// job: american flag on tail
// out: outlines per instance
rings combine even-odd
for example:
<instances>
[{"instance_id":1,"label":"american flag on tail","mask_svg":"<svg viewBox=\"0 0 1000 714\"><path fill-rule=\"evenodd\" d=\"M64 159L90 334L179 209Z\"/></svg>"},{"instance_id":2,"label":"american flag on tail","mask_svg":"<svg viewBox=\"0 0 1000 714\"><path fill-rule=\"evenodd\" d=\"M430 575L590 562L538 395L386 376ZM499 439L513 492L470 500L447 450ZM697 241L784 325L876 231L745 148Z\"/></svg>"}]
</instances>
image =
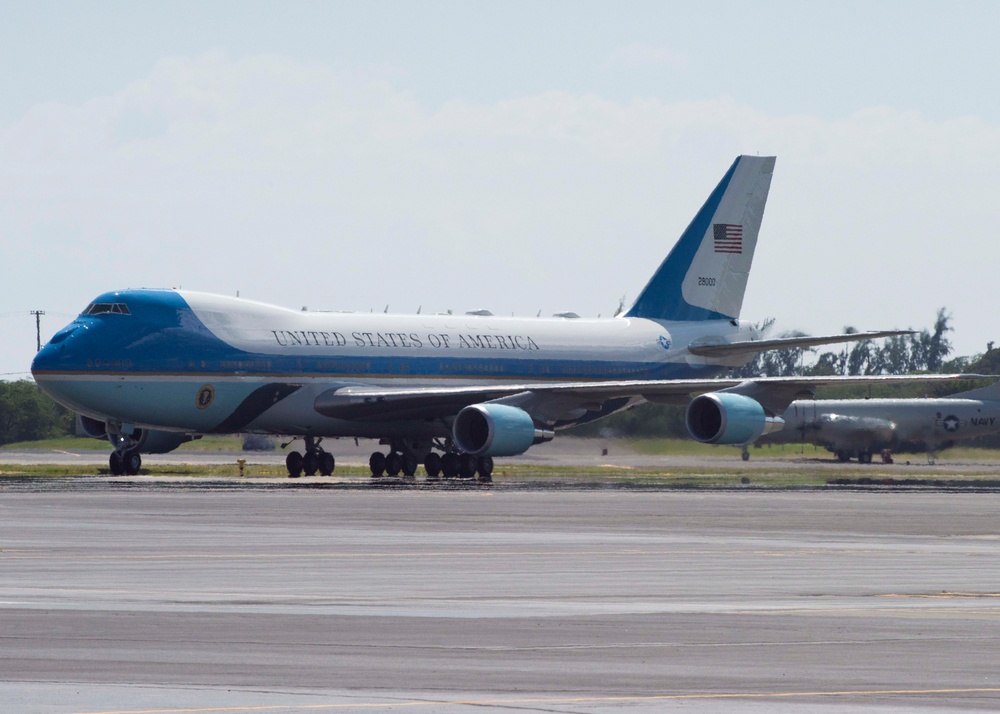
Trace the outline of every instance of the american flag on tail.
<instances>
[{"instance_id":1,"label":"american flag on tail","mask_svg":"<svg viewBox=\"0 0 1000 714\"><path fill-rule=\"evenodd\" d=\"M713 224L714 238L714 252L721 253L741 254L743 245L743 232L742 225L738 224Z\"/></svg>"}]
</instances>

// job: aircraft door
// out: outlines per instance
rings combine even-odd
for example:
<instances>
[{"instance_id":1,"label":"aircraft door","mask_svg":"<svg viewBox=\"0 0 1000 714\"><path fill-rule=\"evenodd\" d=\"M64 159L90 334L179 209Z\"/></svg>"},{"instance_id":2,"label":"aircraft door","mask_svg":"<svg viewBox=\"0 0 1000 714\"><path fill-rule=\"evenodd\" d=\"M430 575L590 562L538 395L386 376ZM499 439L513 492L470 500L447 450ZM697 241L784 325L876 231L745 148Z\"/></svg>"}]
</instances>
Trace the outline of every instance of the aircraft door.
<instances>
[{"instance_id":1,"label":"aircraft door","mask_svg":"<svg viewBox=\"0 0 1000 714\"><path fill-rule=\"evenodd\" d=\"M810 440L811 433L819 429L816 404L814 400L800 400L795 403L795 410L796 428L799 433L800 442L804 443Z\"/></svg>"}]
</instances>

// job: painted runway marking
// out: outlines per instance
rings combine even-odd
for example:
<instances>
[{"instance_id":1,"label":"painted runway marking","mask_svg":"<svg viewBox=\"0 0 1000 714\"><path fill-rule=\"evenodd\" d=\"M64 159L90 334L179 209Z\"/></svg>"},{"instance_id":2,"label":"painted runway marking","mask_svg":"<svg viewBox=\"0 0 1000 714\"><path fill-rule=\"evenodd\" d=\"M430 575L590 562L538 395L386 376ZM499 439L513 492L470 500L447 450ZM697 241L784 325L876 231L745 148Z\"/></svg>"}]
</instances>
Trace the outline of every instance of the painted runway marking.
<instances>
[{"instance_id":1,"label":"painted runway marking","mask_svg":"<svg viewBox=\"0 0 1000 714\"><path fill-rule=\"evenodd\" d=\"M1000 694L1000 688L943 688L939 689L902 689L778 692L741 692L646 695L513 698L470 699L466 700L413 700L399 701L266 705L227 707L181 708L128 710L108 710L73 713L78 714L191 714L219 712L316 711L342 709L378 709L428 707L460 707L592 704L699 700L777 699L852 697L913 696L988 694Z\"/></svg>"},{"instance_id":2,"label":"painted runway marking","mask_svg":"<svg viewBox=\"0 0 1000 714\"><path fill-rule=\"evenodd\" d=\"M103 555L97 554L57 553L52 551L12 550L0 550L0 559L19 560L48 560L63 559L99 561L156 560L228 560L321 558L326 559L358 559L362 558L383 559L416 559L466 557L523 557L610 556L688 557L693 556L731 556L782 557L828 555L873 555L896 556L902 553L917 553L912 550L893 550L842 548L740 549L673 548L655 549L628 548L622 549L576 550L569 548L561 550L491 550L487 545L481 550L468 550L417 552L379 552L375 551L298 553L294 552L262 553L227 553L181 552L143 555L137 554ZM948 556L981 555L981 552L962 552L948 551Z\"/></svg>"},{"instance_id":3,"label":"painted runway marking","mask_svg":"<svg viewBox=\"0 0 1000 714\"><path fill-rule=\"evenodd\" d=\"M881 595L879 597L894 598L942 599L979 599L1000 598L1000 593L988 592L979 593L971 592L957 592L943 591L939 593L889 593Z\"/></svg>"}]
</instances>

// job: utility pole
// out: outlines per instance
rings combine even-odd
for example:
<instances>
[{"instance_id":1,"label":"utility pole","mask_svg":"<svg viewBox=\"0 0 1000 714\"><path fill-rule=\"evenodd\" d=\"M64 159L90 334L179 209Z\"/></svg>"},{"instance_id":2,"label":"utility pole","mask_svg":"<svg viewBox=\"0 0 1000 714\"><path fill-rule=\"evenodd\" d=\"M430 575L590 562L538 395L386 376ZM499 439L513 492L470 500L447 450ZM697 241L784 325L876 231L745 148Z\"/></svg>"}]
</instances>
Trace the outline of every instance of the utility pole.
<instances>
[{"instance_id":1,"label":"utility pole","mask_svg":"<svg viewBox=\"0 0 1000 714\"><path fill-rule=\"evenodd\" d=\"M37 343L36 352L40 351L41 347L40 334L40 317L46 313L41 310L33 310L29 312L36 317L36 339Z\"/></svg>"}]
</instances>

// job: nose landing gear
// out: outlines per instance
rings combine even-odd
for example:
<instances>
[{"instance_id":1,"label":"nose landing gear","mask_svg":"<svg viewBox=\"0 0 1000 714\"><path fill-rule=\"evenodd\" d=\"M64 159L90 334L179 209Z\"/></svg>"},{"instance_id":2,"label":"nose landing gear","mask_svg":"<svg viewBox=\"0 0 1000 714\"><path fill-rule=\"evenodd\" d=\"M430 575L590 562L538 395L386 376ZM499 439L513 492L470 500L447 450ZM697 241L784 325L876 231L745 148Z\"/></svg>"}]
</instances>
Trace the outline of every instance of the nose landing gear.
<instances>
[{"instance_id":1,"label":"nose landing gear","mask_svg":"<svg viewBox=\"0 0 1000 714\"><path fill-rule=\"evenodd\" d=\"M115 448L109 458L109 469L112 475L116 476L127 475L138 475L142 462L141 456L138 450L139 443L133 434L129 434L119 431L114 433L108 430L108 439Z\"/></svg>"},{"instance_id":2,"label":"nose landing gear","mask_svg":"<svg viewBox=\"0 0 1000 714\"><path fill-rule=\"evenodd\" d=\"M141 467L142 462L141 456L137 450L130 450L120 451L116 450L111 453L109 460L109 467L111 474L116 476L127 475L137 475Z\"/></svg>"}]
</instances>

